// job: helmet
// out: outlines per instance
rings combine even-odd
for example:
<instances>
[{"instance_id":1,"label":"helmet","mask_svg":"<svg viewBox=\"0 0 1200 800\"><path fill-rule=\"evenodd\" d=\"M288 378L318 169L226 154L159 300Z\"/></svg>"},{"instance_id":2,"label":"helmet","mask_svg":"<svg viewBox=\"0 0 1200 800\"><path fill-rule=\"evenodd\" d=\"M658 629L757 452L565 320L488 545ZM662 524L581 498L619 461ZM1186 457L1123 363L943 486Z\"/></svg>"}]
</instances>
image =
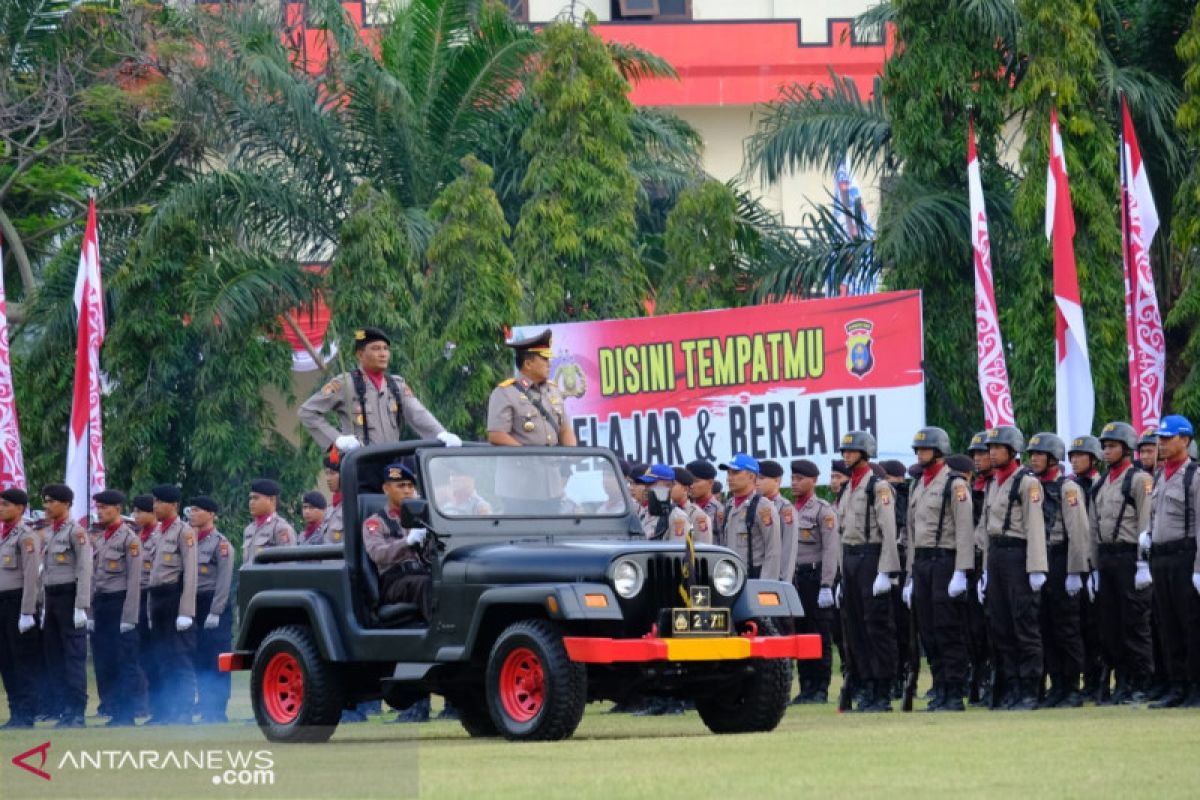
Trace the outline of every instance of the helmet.
<instances>
[{"instance_id":1,"label":"helmet","mask_svg":"<svg viewBox=\"0 0 1200 800\"><path fill-rule=\"evenodd\" d=\"M1158 446L1157 428L1152 426L1143 430L1137 442L1139 448L1146 445Z\"/></svg>"},{"instance_id":2,"label":"helmet","mask_svg":"<svg viewBox=\"0 0 1200 800\"><path fill-rule=\"evenodd\" d=\"M915 433L912 445L913 449L924 448L931 448L938 452L938 456L944 456L950 453L951 449L949 436L944 429L937 427L925 427Z\"/></svg>"},{"instance_id":3,"label":"helmet","mask_svg":"<svg viewBox=\"0 0 1200 800\"><path fill-rule=\"evenodd\" d=\"M1194 439L1194 430L1192 424L1186 417L1179 415L1169 415L1164 417L1160 426L1156 431L1156 436L1167 437L1171 437L1179 435L1185 435Z\"/></svg>"},{"instance_id":4,"label":"helmet","mask_svg":"<svg viewBox=\"0 0 1200 800\"><path fill-rule=\"evenodd\" d=\"M1072 455L1078 452L1085 453L1091 456L1098 461L1103 460L1103 452L1101 443L1097 438L1089 435L1085 435L1072 440L1070 448L1068 452Z\"/></svg>"},{"instance_id":5,"label":"helmet","mask_svg":"<svg viewBox=\"0 0 1200 800\"><path fill-rule=\"evenodd\" d=\"M1006 446L1015 453L1021 453L1024 449L1024 437L1020 430L1014 426L1004 425L988 429L986 433L984 444L988 446L995 444Z\"/></svg>"},{"instance_id":6,"label":"helmet","mask_svg":"<svg viewBox=\"0 0 1200 800\"><path fill-rule=\"evenodd\" d=\"M1026 452L1033 453L1045 453L1061 463L1065 460L1065 446L1062 440L1056 434L1048 432L1039 432L1030 439Z\"/></svg>"},{"instance_id":7,"label":"helmet","mask_svg":"<svg viewBox=\"0 0 1200 800\"><path fill-rule=\"evenodd\" d=\"M971 439L967 449L967 453L983 452L987 452L987 446L985 443L987 431L981 431L974 434Z\"/></svg>"},{"instance_id":8,"label":"helmet","mask_svg":"<svg viewBox=\"0 0 1200 800\"><path fill-rule=\"evenodd\" d=\"M1131 451L1137 448L1137 434L1130 424L1123 422L1110 422L1104 426L1099 437L1101 444L1107 441L1114 441L1119 442Z\"/></svg>"},{"instance_id":9,"label":"helmet","mask_svg":"<svg viewBox=\"0 0 1200 800\"><path fill-rule=\"evenodd\" d=\"M870 433L862 431L852 431L847 433L842 437L838 451L856 450L861 452L868 458L874 458L877 454L877 444L875 438Z\"/></svg>"}]
</instances>

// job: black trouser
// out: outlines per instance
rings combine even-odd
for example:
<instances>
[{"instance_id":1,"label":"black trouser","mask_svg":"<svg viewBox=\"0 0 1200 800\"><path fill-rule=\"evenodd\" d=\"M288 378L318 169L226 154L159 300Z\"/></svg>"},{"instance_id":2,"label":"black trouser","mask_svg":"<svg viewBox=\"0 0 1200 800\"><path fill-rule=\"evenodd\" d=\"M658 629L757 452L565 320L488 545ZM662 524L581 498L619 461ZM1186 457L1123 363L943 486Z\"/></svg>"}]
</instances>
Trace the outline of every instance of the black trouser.
<instances>
[{"instance_id":1,"label":"black trouser","mask_svg":"<svg viewBox=\"0 0 1200 800\"><path fill-rule=\"evenodd\" d=\"M969 656L967 641L967 598L964 594L952 599L948 593L948 587L954 572L955 551L942 548L919 548L915 554L913 568L913 600L921 641L930 665L934 682L962 685L966 679Z\"/></svg>"},{"instance_id":2,"label":"black trouser","mask_svg":"<svg viewBox=\"0 0 1200 800\"><path fill-rule=\"evenodd\" d=\"M140 644L139 653L139 680L135 698L139 711L144 710L148 713L157 714L164 710L161 695L161 684L153 640L153 632L149 626L149 589L141 589L138 630Z\"/></svg>"},{"instance_id":3,"label":"black trouser","mask_svg":"<svg viewBox=\"0 0 1200 800\"><path fill-rule=\"evenodd\" d=\"M1085 580L1085 587L1080 596L1080 610L1084 671L1085 681L1095 681L1098 689L1105 668L1105 663L1100 638L1100 628L1099 615L1096 603L1089 592Z\"/></svg>"},{"instance_id":4,"label":"black trouser","mask_svg":"<svg viewBox=\"0 0 1200 800\"><path fill-rule=\"evenodd\" d=\"M18 623L21 612L22 588L0 592L0 676L6 693L11 719L22 722L33 722L37 712L37 696L34 677L41 671L41 640L37 626L23 634L19 632Z\"/></svg>"},{"instance_id":5,"label":"black trouser","mask_svg":"<svg viewBox=\"0 0 1200 800\"><path fill-rule=\"evenodd\" d=\"M126 596L125 592L96 593L93 600L94 629L92 633L92 651L97 683L97 689L108 713L115 719L132 720L135 710L134 705L139 653L139 635L136 628L128 633L120 633L121 616ZM101 685L105 687L104 691L99 690Z\"/></svg>"},{"instance_id":6,"label":"black trouser","mask_svg":"<svg viewBox=\"0 0 1200 800\"><path fill-rule=\"evenodd\" d=\"M1107 663L1127 677L1136 679L1149 678L1153 669L1153 656L1150 629L1150 612L1153 596L1153 586L1138 590L1134 585L1137 557L1135 544L1111 546L1100 545L1099 561L1100 583L1096 604L1100 622L1101 643Z\"/></svg>"},{"instance_id":7,"label":"black trouser","mask_svg":"<svg viewBox=\"0 0 1200 800\"><path fill-rule=\"evenodd\" d=\"M988 625L983 603L978 600L978 582L983 569L982 554L977 552L975 558L975 570L968 574L967 603L967 628L969 655L973 676L973 683L977 686L985 679L990 652Z\"/></svg>"},{"instance_id":8,"label":"black trouser","mask_svg":"<svg viewBox=\"0 0 1200 800\"><path fill-rule=\"evenodd\" d=\"M897 589L888 593L892 606L892 610L895 621L895 628L897 632L897 651L898 655L895 676L898 680L904 677L906 667L911 656L910 651L910 611L903 601L902 592ZM902 569L899 574L898 587L905 586L909 578L907 571ZM898 552L901 565L907 564L906 548L899 547Z\"/></svg>"},{"instance_id":9,"label":"black trouser","mask_svg":"<svg viewBox=\"0 0 1200 800\"><path fill-rule=\"evenodd\" d=\"M195 697L195 678L193 660L196 644L195 625L189 630L182 632L176 630L182 587L180 583L151 587L149 600L153 657L157 664L160 686L159 691L160 705L152 708L152 714L163 719L190 723Z\"/></svg>"},{"instance_id":10,"label":"black trouser","mask_svg":"<svg viewBox=\"0 0 1200 800\"><path fill-rule=\"evenodd\" d=\"M1069 682L1077 682L1084 665L1084 655L1080 611L1080 596L1084 590L1074 597L1068 595L1065 588L1067 573L1067 544L1050 546L1048 556L1049 570L1043 592L1040 618L1044 656L1045 672L1052 676L1065 676Z\"/></svg>"},{"instance_id":11,"label":"black trouser","mask_svg":"<svg viewBox=\"0 0 1200 800\"><path fill-rule=\"evenodd\" d=\"M822 567L820 563L798 565L794 574L793 583L799 595L805 616L795 620L796 633L805 634L819 634L821 641L821 659L798 660L798 674L801 693L828 692L831 679L831 635L832 615L829 608L820 608L818 604Z\"/></svg>"},{"instance_id":12,"label":"black trouser","mask_svg":"<svg viewBox=\"0 0 1200 800\"><path fill-rule=\"evenodd\" d=\"M997 667L1006 679L1036 682L1041 680L1043 665L1042 645L1039 624L1040 596L1030 588L1026 563L1026 550L1024 546L999 546L994 537L989 550L988 567L988 581L985 591L991 636L999 663Z\"/></svg>"},{"instance_id":13,"label":"black trouser","mask_svg":"<svg viewBox=\"0 0 1200 800\"><path fill-rule=\"evenodd\" d=\"M220 616L218 626L208 630L203 625L210 613L213 597L213 592L198 593L196 602L197 640L194 663L198 697L198 713L205 718L219 718L224 717L231 692L231 673L218 671L218 655L231 649L232 610L228 605Z\"/></svg>"},{"instance_id":14,"label":"black trouser","mask_svg":"<svg viewBox=\"0 0 1200 800\"><path fill-rule=\"evenodd\" d=\"M87 632L85 627L76 628L74 624L75 600L75 582L45 587L45 623L43 629L43 640L50 682L62 687L63 699L62 716L67 717L82 716L85 712L87 701L86 663L87 655Z\"/></svg>"},{"instance_id":15,"label":"black trouser","mask_svg":"<svg viewBox=\"0 0 1200 800\"><path fill-rule=\"evenodd\" d=\"M1174 682L1190 682L1200 685L1200 595L1196 592L1192 580L1196 553L1194 547L1161 554L1160 548L1156 546L1151 563L1154 582L1154 595L1167 675Z\"/></svg>"},{"instance_id":16,"label":"black trouser","mask_svg":"<svg viewBox=\"0 0 1200 800\"><path fill-rule=\"evenodd\" d=\"M382 605L398 603L416 603L426 623L431 618L432 610L431 575L427 572L406 572L402 565L393 565L380 578L380 593Z\"/></svg>"},{"instance_id":17,"label":"black trouser","mask_svg":"<svg viewBox=\"0 0 1200 800\"><path fill-rule=\"evenodd\" d=\"M843 610L857 677L862 680L893 680L897 669L898 657L894 614L890 592L880 596L873 596L872 587L877 575L880 552L878 545L843 547Z\"/></svg>"}]
</instances>

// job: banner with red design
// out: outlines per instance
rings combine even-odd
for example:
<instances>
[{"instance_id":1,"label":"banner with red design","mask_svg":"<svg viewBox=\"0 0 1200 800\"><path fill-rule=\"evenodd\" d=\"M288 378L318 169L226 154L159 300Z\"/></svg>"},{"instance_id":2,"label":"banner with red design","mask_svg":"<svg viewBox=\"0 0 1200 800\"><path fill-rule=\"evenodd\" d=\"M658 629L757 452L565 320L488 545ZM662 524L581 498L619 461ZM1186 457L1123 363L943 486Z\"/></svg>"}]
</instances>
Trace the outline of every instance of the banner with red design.
<instances>
[{"instance_id":1,"label":"banner with red design","mask_svg":"<svg viewBox=\"0 0 1200 800\"><path fill-rule=\"evenodd\" d=\"M553 325L551 378L562 390L580 445L607 446L629 461L678 465L699 458L721 463L737 452L786 462L798 458L812 458L826 474L844 432L861 429L872 432L879 442L880 458L912 459L912 434L924 424L923 340L920 292L911 291L784 303L644 318ZM520 338L545 329L535 324L513 331Z\"/></svg>"},{"instance_id":2,"label":"banner with red design","mask_svg":"<svg viewBox=\"0 0 1200 800\"><path fill-rule=\"evenodd\" d=\"M11 369L7 317L6 299L4 287L3 270L0 269L0 491L12 488L25 488L25 477ZM0 268L4 262L0 255Z\"/></svg>"}]
</instances>

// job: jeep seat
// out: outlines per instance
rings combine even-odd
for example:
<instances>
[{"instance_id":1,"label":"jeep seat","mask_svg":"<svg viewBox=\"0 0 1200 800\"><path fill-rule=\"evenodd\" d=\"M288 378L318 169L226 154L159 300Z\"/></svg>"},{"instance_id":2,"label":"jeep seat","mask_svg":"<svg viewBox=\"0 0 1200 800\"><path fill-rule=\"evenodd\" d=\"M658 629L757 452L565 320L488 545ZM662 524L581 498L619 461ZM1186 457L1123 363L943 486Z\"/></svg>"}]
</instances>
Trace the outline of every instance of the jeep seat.
<instances>
[{"instance_id":1,"label":"jeep seat","mask_svg":"<svg viewBox=\"0 0 1200 800\"><path fill-rule=\"evenodd\" d=\"M414 603L399 603L380 605L380 586L378 569L367 553L364 546L360 549L361 571L363 575L369 609L372 617L370 622L373 627L389 628L423 626L419 606ZM386 497L380 493L364 493L359 496L360 519L364 521L374 515L385 511L387 507Z\"/></svg>"}]
</instances>

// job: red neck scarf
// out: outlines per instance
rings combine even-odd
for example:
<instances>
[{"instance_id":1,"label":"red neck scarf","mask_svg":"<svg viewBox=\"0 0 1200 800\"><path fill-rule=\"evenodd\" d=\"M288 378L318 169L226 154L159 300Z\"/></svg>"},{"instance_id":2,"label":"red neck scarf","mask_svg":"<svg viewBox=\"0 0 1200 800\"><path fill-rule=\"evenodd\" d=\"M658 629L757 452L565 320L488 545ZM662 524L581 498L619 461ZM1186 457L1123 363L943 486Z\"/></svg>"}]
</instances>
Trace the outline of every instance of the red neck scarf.
<instances>
[{"instance_id":1,"label":"red neck scarf","mask_svg":"<svg viewBox=\"0 0 1200 800\"><path fill-rule=\"evenodd\" d=\"M381 390L383 386L384 376L384 372L374 372L366 370L362 371L375 387L377 391Z\"/></svg>"},{"instance_id":2,"label":"red neck scarf","mask_svg":"<svg viewBox=\"0 0 1200 800\"><path fill-rule=\"evenodd\" d=\"M198 531L197 538L197 543L201 542L208 536L214 532L215 528L211 526L202 530Z\"/></svg>"},{"instance_id":3,"label":"red neck scarf","mask_svg":"<svg viewBox=\"0 0 1200 800\"><path fill-rule=\"evenodd\" d=\"M337 492L333 494L331 501L331 506L336 507L340 505L342 501L342 492Z\"/></svg>"},{"instance_id":4,"label":"red neck scarf","mask_svg":"<svg viewBox=\"0 0 1200 800\"><path fill-rule=\"evenodd\" d=\"M140 537L143 542L147 541L153 533L155 525L151 524L153 525L143 526L139 534Z\"/></svg>"},{"instance_id":5,"label":"red neck scarf","mask_svg":"<svg viewBox=\"0 0 1200 800\"><path fill-rule=\"evenodd\" d=\"M740 507L753 493L752 491L740 496L736 496L733 498L735 507Z\"/></svg>"},{"instance_id":6,"label":"red neck scarf","mask_svg":"<svg viewBox=\"0 0 1200 800\"><path fill-rule=\"evenodd\" d=\"M304 535L305 539L309 538L316 531L320 524L319 522L315 523L310 523L306 525L304 531Z\"/></svg>"},{"instance_id":7,"label":"red neck scarf","mask_svg":"<svg viewBox=\"0 0 1200 800\"><path fill-rule=\"evenodd\" d=\"M162 520L159 524L160 526L160 530L164 532L170 528L175 522L179 518L175 517L173 517L166 519Z\"/></svg>"},{"instance_id":8,"label":"red neck scarf","mask_svg":"<svg viewBox=\"0 0 1200 800\"><path fill-rule=\"evenodd\" d=\"M1163 464L1164 480L1170 480L1177 471L1188 462L1188 457L1186 455L1182 458L1174 462L1166 461Z\"/></svg>"},{"instance_id":9,"label":"red neck scarf","mask_svg":"<svg viewBox=\"0 0 1200 800\"><path fill-rule=\"evenodd\" d=\"M256 527L261 527L270 521L274 516L274 511L268 514L256 516L254 520Z\"/></svg>"},{"instance_id":10,"label":"red neck scarf","mask_svg":"<svg viewBox=\"0 0 1200 800\"><path fill-rule=\"evenodd\" d=\"M1117 465L1110 468L1107 474L1107 478L1109 482L1115 482L1131 465L1130 459L1125 458Z\"/></svg>"},{"instance_id":11,"label":"red neck scarf","mask_svg":"<svg viewBox=\"0 0 1200 800\"><path fill-rule=\"evenodd\" d=\"M123 522L119 521L105 530L103 535L106 542L122 527Z\"/></svg>"},{"instance_id":12,"label":"red neck scarf","mask_svg":"<svg viewBox=\"0 0 1200 800\"><path fill-rule=\"evenodd\" d=\"M1002 484L1018 470L1020 464L1014 459L1002 468L993 470L992 476L998 486Z\"/></svg>"},{"instance_id":13,"label":"red neck scarf","mask_svg":"<svg viewBox=\"0 0 1200 800\"><path fill-rule=\"evenodd\" d=\"M1050 482L1057 479L1060 471L1057 465L1048 469L1038 477L1041 482Z\"/></svg>"},{"instance_id":14,"label":"red neck scarf","mask_svg":"<svg viewBox=\"0 0 1200 800\"><path fill-rule=\"evenodd\" d=\"M856 466L852 472L851 481L852 489L856 489L864 476L871 471L871 470L868 464L863 463Z\"/></svg>"},{"instance_id":15,"label":"red neck scarf","mask_svg":"<svg viewBox=\"0 0 1200 800\"><path fill-rule=\"evenodd\" d=\"M922 473L922 477L923 485L927 487L941 470L944 466L944 462L940 461L936 461L925 467Z\"/></svg>"},{"instance_id":16,"label":"red neck scarf","mask_svg":"<svg viewBox=\"0 0 1200 800\"><path fill-rule=\"evenodd\" d=\"M811 500L813 496L812 491L811 493L796 497L794 504L797 509L803 509Z\"/></svg>"}]
</instances>

